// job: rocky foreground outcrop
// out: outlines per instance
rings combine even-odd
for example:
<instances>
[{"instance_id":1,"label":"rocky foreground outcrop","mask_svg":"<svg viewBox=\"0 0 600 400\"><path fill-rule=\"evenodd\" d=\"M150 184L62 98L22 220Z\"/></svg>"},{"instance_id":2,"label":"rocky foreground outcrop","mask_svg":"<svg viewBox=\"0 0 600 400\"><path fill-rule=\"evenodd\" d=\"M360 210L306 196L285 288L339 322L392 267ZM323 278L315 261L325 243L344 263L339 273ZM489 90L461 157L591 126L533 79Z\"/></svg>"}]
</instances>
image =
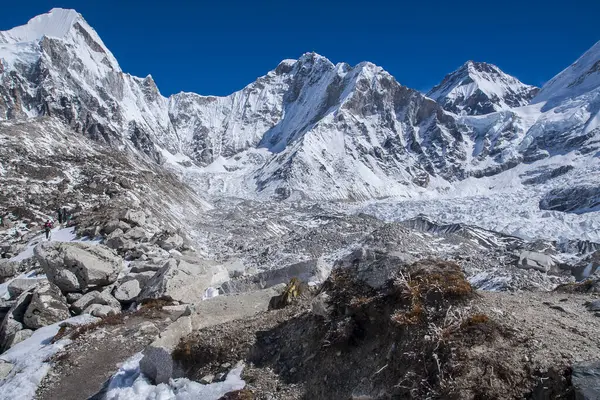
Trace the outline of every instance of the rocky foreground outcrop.
<instances>
[{"instance_id":1,"label":"rocky foreground outcrop","mask_svg":"<svg viewBox=\"0 0 600 400\"><path fill-rule=\"evenodd\" d=\"M398 398L451 398L456 399L529 398L533 399L570 398L588 393L586 399L592 399L596 392L589 387L597 382L589 374L593 369L580 361L594 359L600 353L600 342L595 334L600 328L600 320L582 306L582 295L568 295L549 292L511 294L507 293L477 294L465 278L459 264L437 259L429 259L413 262L403 256L368 250L353 253L342 259L330 277L316 293L307 292L290 306L195 332L180 342L173 355L176 363L190 378L200 381L222 375L223 365L233 365L241 359L248 363L242 377L248 382L244 392L230 395L251 399L266 398L276 392L279 399L319 399L342 398L367 399ZM572 334L585 328L593 336Z\"/></svg>"}]
</instances>

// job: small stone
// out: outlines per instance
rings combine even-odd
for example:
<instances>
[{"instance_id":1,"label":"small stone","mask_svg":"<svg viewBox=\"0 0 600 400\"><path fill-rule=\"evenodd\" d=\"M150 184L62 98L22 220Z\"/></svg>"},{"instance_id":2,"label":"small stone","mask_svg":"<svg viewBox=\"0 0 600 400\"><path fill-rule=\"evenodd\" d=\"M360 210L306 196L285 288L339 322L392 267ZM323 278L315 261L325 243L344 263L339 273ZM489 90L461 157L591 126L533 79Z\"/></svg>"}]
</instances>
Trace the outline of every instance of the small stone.
<instances>
[{"instance_id":1,"label":"small stone","mask_svg":"<svg viewBox=\"0 0 600 400\"><path fill-rule=\"evenodd\" d=\"M227 374L228 373L222 372L216 374L214 379L213 382L221 382L226 380Z\"/></svg>"},{"instance_id":2,"label":"small stone","mask_svg":"<svg viewBox=\"0 0 600 400\"><path fill-rule=\"evenodd\" d=\"M159 334L160 332L158 328L151 322L145 322L141 324L140 325L138 331L141 335L142 334L150 336L155 336Z\"/></svg>"},{"instance_id":3,"label":"small stone","mask_svg":"<svg viewBox=\"0 0 600 400\"><path fill-rule=\"evenodd\" d=\"M200 379L200 383L204 384L208 384L212 383L215 377L214 375L210 374L205 376Z\"/></svg>"}]
</instances>

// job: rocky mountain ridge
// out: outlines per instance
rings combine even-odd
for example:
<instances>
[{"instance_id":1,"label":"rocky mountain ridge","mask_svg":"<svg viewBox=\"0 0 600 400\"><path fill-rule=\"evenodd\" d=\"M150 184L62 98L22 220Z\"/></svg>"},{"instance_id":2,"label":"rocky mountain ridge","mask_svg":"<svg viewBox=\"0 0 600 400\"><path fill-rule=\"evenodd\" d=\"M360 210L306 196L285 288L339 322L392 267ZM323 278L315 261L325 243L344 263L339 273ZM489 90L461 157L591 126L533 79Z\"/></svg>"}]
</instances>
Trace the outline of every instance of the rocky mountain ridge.
<instances>
[{"instance_id":1,"label":"rocky mountain ridge","mask_svg":"<svg viewBox=\"0 0 600 400\"><path fill-rule=\"evenodd\" d=\"M504 73L496 66L489 63L468 61L457 70L447 75L441 83L430 90L426 95L442 105L446 110L457 114L476 115L482 115L527 105L538 92L539 88L524 84L517 79Z\"/></svg>"},{"instance_id":2,"label":"rocky mountain ridge","mask_svg":"<svg viewBox=\"0 0 600 400\"><path fill-rule=\"evenodd\" d=\"M469 177L494 176L521 164L549 158L560 151L571 152L582 161L597 148L595 116L559 111L534 104L526 106L536 89L522 84L490 64L469 62L429 94L440 103L400 84L383 69L367 62L352 67L343 63L335 65L320 55L308 53L296 60L284 60L275 69L238 92L224 97L179 93L167 98L162 95L151 77L137 78L123 72L96 32L73 10L54 9L49 13L34 18L26 25L2 33L0 37L0 113L4 120L22 120L44 116L56 117L75 131L122 149L126 149L177 171L193 186L211 194L261 198L364 199L411 195L445 189ZM484 94L494 105L482 115L459 116L444 109L449 93L476 84L466 83L475 73L477 87L499 89ZM578 107L594 107L595 101L588 96L578 100ZM484 111L474 109L466 113L479 114Z\"/></svg>"}]
</instances>

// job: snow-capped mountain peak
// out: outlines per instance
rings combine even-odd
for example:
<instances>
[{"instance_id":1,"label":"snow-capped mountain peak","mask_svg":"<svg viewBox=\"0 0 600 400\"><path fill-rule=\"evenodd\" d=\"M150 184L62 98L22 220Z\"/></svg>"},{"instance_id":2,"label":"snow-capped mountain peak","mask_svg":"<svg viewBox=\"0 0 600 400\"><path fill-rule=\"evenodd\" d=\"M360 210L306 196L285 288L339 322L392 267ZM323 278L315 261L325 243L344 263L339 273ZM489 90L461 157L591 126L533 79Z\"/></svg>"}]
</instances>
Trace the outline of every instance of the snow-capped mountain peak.
<instances>
[{"instance_id":1,"label":"snow-capped mountain peak","mask_svg":"<svg viewBox=\"0 0 600 400\"><path fill-rule=\"evenodd\" d=\"M74 10L70 9L54 8L47 13L39 15L31 19L24 25L16 27L7 31L0 31L0 59L4 58L8 62L18 59L19 53L26 43L32 46L46 38L61 40L79 50L90 54L87 58L94 58L94 62L99 61L116 71L121 71L117 61L96 32L85 20L81 14ZM107 60L102 61L103 57Z\"/></svg>"},{"instance_id":2,"label":"snow-capped mountain peak","mask_svg":"<svg viewBox=\"0 0 600 400\"><path fill-rule=\"evenodd\" d=\"M445 77L441 83L428 92L427 96L437 101L447 110L458 114L481 115L516 107L526 105L537 92L538 88L524 84L517 79L503 72L495 65L482 62L468 61L458 69Z\"/></svg>"},{"instance_id":3,"label":"snow-capped mountain peak","mask_svg":"<svg viewBox=\"0 0 600 400\"><path fill-rule=\"evenodd\" d=\"M38 40L45 36L61 38L65 37L76 23L81 23L87 25L80 13L70 9L55 8L45 14L39 15L29 20L28 23L0 33L0 43L9 43L28 42Z\"/></svg>"},{"instance_id":4,"label":"snow-capped mountain peak","mask_svg":"<svg viewBox=\"0 0 600 400\"><path fill-rule=\"evenodd\" d=\"M533 103L552 100L560 101L562 99L570 97L575 97L594 90L600 87L600 41L599 41L586 52L574 63L557 75L543 86L538 95L533 99Z\"/></svg>"}]
</instances>

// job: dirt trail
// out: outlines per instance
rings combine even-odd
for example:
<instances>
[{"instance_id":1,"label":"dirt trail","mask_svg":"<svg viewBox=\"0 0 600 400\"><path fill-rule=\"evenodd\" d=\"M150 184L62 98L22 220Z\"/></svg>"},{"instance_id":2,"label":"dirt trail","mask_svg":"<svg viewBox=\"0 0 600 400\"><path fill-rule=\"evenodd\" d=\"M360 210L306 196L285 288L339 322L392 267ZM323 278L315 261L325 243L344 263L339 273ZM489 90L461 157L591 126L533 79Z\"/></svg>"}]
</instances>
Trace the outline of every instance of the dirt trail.
<instances>
[{"instance_id":1,"label":"dirt trail","mask_svg":"<svg viewBox=\"0 0 600 400\"><path fill-rule=\"evenodd\" d=\"M79 337L54 357L55 362L52 368L39 387L37 394L37 400L77 400L86 399L100 391L104 384L118 369L117 364L121 363L138 352L143 350L169 322L167 313L158 312L151 315L130 314L124 319L122 324L102 326Z\"/></svg>"},{"instance_id":2,"label":"dirt trail","mask_svg":"<svg viewBox=\"0 0 600 400\"><path fill-rule=\"evenodd\" d=\"M491 317L506 324L522 334L530 336L533 340L529 354L525 354L534 364L545 365L562 360L567 364L600 358L600 317L586 309L585 303L596 299L590 294L569 294L554 292L519 292L515 293L497 292L480 292L483 298L483 302L477 306L482 307Z\"/></svg>"}]
</instances>

